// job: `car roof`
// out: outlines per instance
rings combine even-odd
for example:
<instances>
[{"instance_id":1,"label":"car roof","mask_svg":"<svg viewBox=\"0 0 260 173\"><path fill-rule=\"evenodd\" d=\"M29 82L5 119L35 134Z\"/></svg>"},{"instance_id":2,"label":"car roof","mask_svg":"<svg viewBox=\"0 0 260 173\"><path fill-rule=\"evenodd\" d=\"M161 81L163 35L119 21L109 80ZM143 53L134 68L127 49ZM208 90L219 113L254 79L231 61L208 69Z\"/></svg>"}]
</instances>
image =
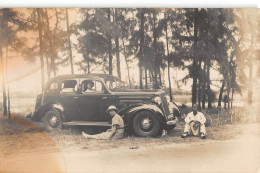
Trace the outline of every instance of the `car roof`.
<instances>
[{"instance_id":1,"label":"car roof","mask_svg":"<svg viewBox=\"0 0 260 173\"><path fill-rule=\"evenodd\" d=\"M120 80L119 78L112 75L106 74L99 74L95 73L91 73L89 74L73 74L59 75L50 79L50 81L61 80L69 79L74 78L96 78L111 79L116 79Z\"/></svg>"}]
</instances>

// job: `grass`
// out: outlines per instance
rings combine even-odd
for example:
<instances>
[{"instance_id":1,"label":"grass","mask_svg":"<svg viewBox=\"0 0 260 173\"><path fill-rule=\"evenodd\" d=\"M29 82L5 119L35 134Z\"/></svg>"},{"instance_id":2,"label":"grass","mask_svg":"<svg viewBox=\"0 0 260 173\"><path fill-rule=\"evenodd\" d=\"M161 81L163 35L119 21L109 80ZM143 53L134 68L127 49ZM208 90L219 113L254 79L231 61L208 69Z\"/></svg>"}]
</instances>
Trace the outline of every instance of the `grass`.
<instances>
[{"instance_id":1,"label":"grass","mask_svg":"<svg viewBox=\"0 0 260 173\"><path fill-rule=\"evenodd\" d=\"M249 123L260 122L260 117L258 116L257 115L259 111L259 108L253 107L234 107L231 109L222 109L214 108L202 110L201 111L205 116L207 120L206 125L207 126L216 126L228 124L232 124ZM186 118L184 114L188 115L187 114L193 110L191 109L193 108L189 107L182 106L181 109L182 118Z\"/></svg>"}]
</instances>

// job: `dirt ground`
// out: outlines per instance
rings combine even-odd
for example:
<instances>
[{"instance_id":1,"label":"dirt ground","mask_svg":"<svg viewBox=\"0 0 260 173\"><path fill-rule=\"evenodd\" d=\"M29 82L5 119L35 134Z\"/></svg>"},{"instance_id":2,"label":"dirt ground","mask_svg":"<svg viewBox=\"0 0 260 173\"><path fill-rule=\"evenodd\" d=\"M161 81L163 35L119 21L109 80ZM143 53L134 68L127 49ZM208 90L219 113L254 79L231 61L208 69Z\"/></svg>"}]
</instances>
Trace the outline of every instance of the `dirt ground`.
<instances>
[{"instance_id":1,"label":"dirt ground","mask_svg":"<svg viewBox=\"0 0 260 173\"><path fill-rule=\"evenodd\" d=\"M107 169L107 172L114 171L111 167L111 160L115 159L111 155L115 154L115 157L121 158L125 157L125 161L132 162L135 166L120 172L149 172L148 169L136 169L141 166L140 163L151 164L152 172L157 172L150 162L141 159L147 158L149 160L149 153L153 153L158 163L164 164L170 162L171 158L175 158L175 163L184 164L173 156L166 153L171 151L177 153L177 155L182 155L183 151L188 151L193 146L198 146L202 147L208 146L208 149L214 150L219 145L228 141L231 141L226 147L232 148L233 143L241 143L241 136L243 136L243 142L250 139L245 134L245 132L254 138L254 143L259 144L260 130L259 131L260 124L247 124L225 125L214 127L207 127L207 137L204 141L197 137L191 137L184 139L179 137L183 131L183 124L178 124L174 130L168 132L168 136L155 138L141 138L130 136L118 141L100 141L89 139L84 139L81 134L82 131L92 132L90 129L73 127L50 133L45 133L42 129L41 124L34 124L17 115L13 115L11 121L0 116L0 172L103 172ZM175 172L183 171L187 172L197 172L198 170L185 169L185 166L180 166L180 168L176 167ZM258 165L257 162L250 162L250 169ZM188 153L187 158L181 157L184 160L188 160L192 153ZM256 161L258 156L248 155ZM114 161L122 164L120 159ZM93 164L85 167L87 162ZM137 164L134 160L136 159L140 161ZM254 150L255 145L249 147ZM256 148L256 152L260 152L259 148ZM173 170L171 168L162 170ZM110 166L106 168L109 162ZM161 171L164 172L172 172L170 171ZM180 150L175 149L180 147ZM235 159L233 157L229 159Z\"/></svg>"}]
</instances>

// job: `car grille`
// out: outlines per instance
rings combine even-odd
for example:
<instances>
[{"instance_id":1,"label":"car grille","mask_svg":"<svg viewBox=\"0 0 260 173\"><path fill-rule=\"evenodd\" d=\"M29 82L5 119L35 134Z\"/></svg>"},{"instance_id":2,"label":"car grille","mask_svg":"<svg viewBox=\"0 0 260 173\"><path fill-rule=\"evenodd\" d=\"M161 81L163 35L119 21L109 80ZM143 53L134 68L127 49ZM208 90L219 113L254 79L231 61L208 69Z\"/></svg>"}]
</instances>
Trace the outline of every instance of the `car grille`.
<instances>
[{"instance_id":1,"label":"car grille","mask_svg":"<svg viewBox=\"0 0 260 173\"><path fill-rule=\"evenodd\" d=\"M160 94L160 96L162 103L162 107L166 117L167 119L168 115L170 115L169 107L168 104L167 100L165 96L165 93L161 93L163 94Z\"/></svg>"}]
</instances>

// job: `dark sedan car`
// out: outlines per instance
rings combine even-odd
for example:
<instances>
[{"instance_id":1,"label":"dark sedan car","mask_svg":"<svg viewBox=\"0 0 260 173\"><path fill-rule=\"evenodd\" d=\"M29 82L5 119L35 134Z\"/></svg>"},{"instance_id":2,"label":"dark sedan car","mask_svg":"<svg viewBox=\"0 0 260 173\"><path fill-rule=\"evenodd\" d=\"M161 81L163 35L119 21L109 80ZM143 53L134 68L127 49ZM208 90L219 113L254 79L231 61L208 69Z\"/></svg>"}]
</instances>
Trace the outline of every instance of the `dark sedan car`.
<instances>
[{"instance_id":1,"label":"dark sedan car","mask_svg":"<svg viewBox=\"0 0 260 173\"><path fill-rule=\"evenodd\" d=\"M123 118L127 131L143 137L158 135L162 129L172 129L176 126L177 119L176 117L180 115L179 109L174 103L170 110L169 107L169 103L166 98L164 90L151 90L129 89L126 88L119 78L105 74L88 74L84 75L64 75L55 77L48 81L44 89L43 93L37 96L35 110L31 118L34 121L43 121L45 126L46 130L51 131L60 128L64 125L106 126L112 126L109 122L110 116L106 114L106 110L110 105L114 105L119 109L119 113Z\"/></svg>"}]
</instances>

